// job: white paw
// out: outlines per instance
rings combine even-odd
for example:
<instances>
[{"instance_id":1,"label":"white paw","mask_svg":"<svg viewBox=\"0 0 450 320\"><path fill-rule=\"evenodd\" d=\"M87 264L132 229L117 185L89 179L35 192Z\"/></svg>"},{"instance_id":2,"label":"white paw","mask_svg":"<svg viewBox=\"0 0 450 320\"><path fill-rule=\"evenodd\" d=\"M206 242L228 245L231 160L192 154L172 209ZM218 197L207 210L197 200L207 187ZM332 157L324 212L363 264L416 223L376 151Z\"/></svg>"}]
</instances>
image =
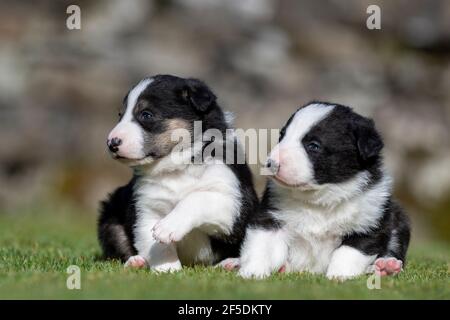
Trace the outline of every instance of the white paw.
<instances>
[{"instance_id":1,"label":"white paw","mask_svg":"<svg viewBox=\"0 0 450 320\"><path fill-rule=\"evenodd\" d=\"M240 276L247 279L252 278L258 279L262 279L267 277L271 274L271 270L269 268L265 268L257 265L242 265L239 271L239 276Z\"/></svg>"},{"instance_id":2,"label":"white paw","mask_svg":"<svg viewBox=\"0 0 450 320\"><path fill-rule=\"evenodd\" d=\"M153 271L166 273L170 272L175 272L181 270L182 268L181 262L179 260L175 262L173 262L165 263L157 265L151 265L151 268Z\"/></svg>"},{"instance_id":3,"label":"white paw","mask_svg":"<svg viewBox=\"0 0 450 320\"><path fill-rule=\"evenodd\" d=\"M152 230L154 239L159 242L167 244L180 241L190 230L185 220L177 218L171 218L170 215L162 219L157 223L155 225Z\"/></svg>"},{"instance_id":4,"label":"white paw","mask_svg":"<svg viewBox=\"0 0 450 320\"><path fill-rule=\"evenodd\" d=\"M124 265L125 268L143 268L147 266L147 264L146 259L139 255L134 255L136 256L131 256L126 262Z\"/></svg>"},{"instance_id":5,"label":"white paw","mask_svg":"<svg viewBox=\"0 0 450 320\"><path fill-rule=\"evenodd\" d=\"M234 269L239 269L240 265L240 258L227 258L215 265L215 267L220 267L225 269L229 271L236 270Z\"/></svg>"},{"instance_id":6,"label":"white paw","mask_svg":"<svg viewBox=\"0 0 450 320\"><path fill-rule=\"evenodd\" d=\"M345 281L353 278L357 276L355 275L349 275L337 274L333 274L327 273L326 276L329 280Z\"/></svg>"},{"instance_id":7,"label":"white paw","mask_svg":"<svg viewBox=\"0 0 450 320\"><path fill-rule=\"evenodd\" d=\"M335 280L342 281L348 280L358 276L362 274L361 272L357 272L356 270L351 270L350 268L344 269L339 269L337 268L333 269L329 269L326 274L326 277L331 280Z\"/></svg>"}]
</instances>

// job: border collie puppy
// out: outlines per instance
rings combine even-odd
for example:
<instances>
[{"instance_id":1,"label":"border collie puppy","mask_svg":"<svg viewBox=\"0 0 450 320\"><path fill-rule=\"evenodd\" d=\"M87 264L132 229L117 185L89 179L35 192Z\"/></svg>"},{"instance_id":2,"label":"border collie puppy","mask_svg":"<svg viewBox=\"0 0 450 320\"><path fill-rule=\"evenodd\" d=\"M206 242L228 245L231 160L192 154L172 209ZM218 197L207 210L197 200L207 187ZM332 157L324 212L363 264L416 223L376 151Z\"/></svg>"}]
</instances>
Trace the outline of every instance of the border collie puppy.
<instances>
[{"instance_id":1,"label":"border collie puppy","mask_svg":"<svg viewBox=\"0 0 450 320\"><path fill-rule=\"evenodd\" d=\"M332 103L312 102L297 110L291 117L281 131L279 142L270 153L267 164L274 174L267 184L259 212L250 224L241 253L240 276L263 278L275 271L308 271L314 273L325 273L328 278L344 279L375 271L382 275L399 273L402 268L410 238L409 220L391 196L391 180L383 168L381 152L383 144L372 120L358 115L348 107Z\"/></svg>"},{"instance_id":2,"label":"border collie puppy","mask_svg":"<svg viewBox=\"0 0 450 320\"><path fill-rule=\"evenodd\" d=\"M195 79L186 79L168 75L158 75L143 79L128 92L119 115L120 121L110 133L107 142L111 155L119 161L133 168L134 176L127 185L119 188L103 203L98 223L98 237L105 257L121 259L129 267L146 267L159 271L173 271L181 269L182 265L202 264L212 265L228 257L238 257L248 219L258 206L258 200L253 187L252 176L247 164L227 164L219 157L210 156L203 158L205 148L213 144L220 147L225 143L219 139L204 141L203 133L211 129L224 135L229 126L223 112L216 102L216 97L204 83ZM174 142L173 135L178 130L187 134L189 139ZM196 134L194 128L194 121L201 121L202 131ZM233 136L233 145L238 145Z\"/></svg>"}]
</instances>

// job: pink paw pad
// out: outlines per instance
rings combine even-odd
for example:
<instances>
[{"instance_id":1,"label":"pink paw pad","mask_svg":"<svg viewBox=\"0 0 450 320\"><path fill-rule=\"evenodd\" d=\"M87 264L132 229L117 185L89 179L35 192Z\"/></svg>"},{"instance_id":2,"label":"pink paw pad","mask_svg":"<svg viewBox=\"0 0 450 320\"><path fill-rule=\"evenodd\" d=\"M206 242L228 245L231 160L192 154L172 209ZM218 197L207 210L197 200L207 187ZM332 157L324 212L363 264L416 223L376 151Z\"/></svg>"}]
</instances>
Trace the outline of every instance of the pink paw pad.
<instances>
[{"instance_id":1,"label":"pink paw pad","mask_svg":"<svg viewBox=\"0 0 450 320\"><path fill-rule=\"evenodd\" d=\"M375 262L374 264L375 268L375 273L380 275L382 276L391 275L395 275L402 271L403 262L402 261L392 257L393 258L378 258Z\"/></svg>"},{"instance_id":2,"label":"pink paw pad","mask_svg":"<svg viewBox=\"0 0 450 320\"><path fill-rule=\"evenodd\" d=\"M125 267L128 268L142 268L146 266L146 261L143 257L139 256L133 256L129 258L125 264Z\"/></svg>"},{"instance_id":3,"label":"pink paw pad","mask_svg":"<svg viewBox=\"0 0 450 320\"><path fill-rule=\"evenodd\" d=\"M238 258L228 258L217 264L222 267L226 270L228 271L232 271L240 268L240 259Z\"/></svg>"},{"instance_id":4,"label":"pink paw pad","mask_svg":"<svg viewBox=\"0 0 450 320\"><path fill-rule=\"evenodd\" d=\"M229 271L231 271L238 268L239 266L239 264L230 263L226 263L228 264L225 264L224 268Z\"/></svg>"}]
</instances>

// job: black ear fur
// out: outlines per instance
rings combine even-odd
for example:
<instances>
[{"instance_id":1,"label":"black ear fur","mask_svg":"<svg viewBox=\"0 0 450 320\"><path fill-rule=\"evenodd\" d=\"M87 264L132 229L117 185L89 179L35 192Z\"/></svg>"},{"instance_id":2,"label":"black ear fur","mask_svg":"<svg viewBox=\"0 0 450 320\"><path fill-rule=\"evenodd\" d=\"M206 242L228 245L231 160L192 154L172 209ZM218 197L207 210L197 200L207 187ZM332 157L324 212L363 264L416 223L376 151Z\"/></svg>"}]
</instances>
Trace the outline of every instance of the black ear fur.
<instances>
[{"instance_id":1,"label":"black ear fur","mask_svg":"<svg viewBox=\"0 0 450 320\"><path fill-rule=\"evenodd\" d=\"M217 98L214 94L204 83L199 80L195 79L187 79L187 85L183 91L183 98L187 99L192 106L199 112L206 112L210 106L214 104Z\"/></svg>"},{"instance_id":2,"label":"black ear fur","mask_svg":"<svg viewBox=\"0 0 450 320\"><path fill-rule=\"evenodd\" d=\"M363 118L362 120L355 123L355 133L357 145L360 156L363 161L367 161L379 156L380 153L384 145L380 135L377 131L375 127L374 122L372 119Z\"/></svg>"}]
</instances>

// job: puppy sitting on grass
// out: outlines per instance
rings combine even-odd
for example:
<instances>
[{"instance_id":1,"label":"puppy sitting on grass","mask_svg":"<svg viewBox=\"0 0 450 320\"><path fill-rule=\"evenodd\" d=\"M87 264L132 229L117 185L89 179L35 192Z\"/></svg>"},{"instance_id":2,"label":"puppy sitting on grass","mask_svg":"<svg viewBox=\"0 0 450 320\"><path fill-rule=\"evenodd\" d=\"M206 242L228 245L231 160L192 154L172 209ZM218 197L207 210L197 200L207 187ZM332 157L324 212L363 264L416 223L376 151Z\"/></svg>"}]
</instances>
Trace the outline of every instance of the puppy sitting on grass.
<instances>
[{"instance_id":1,"label":"puppy sitting on grass","mask_svg":"<svg viewBox=\"0 0 450 320\"><path fill-rule=\"evenodd\" d=\"M107 143L111 154L115 159L133 168L134 176L128 184L117 189L102 205L98 226L98 236L105 257L121 259L127 267L146 267L159 271L173 271L181 269L182 265L202 264L207 265L215 264L228 257L238 257L248 220L258 206L250 171L247 165L236 163L226 164L224 160L214 156L203 158L203 149L208 145L215 144L220 148L223 142L217 140L203 141L203 133L210 129L220 132L224 135L229 126L223 112L216 102L216 97L204 83L195 79L186 79L168 75L159 75L144 79L131 89L124 100L119 122L109 135ZM188 134L188 143L181 145L171 139L174 131L180 129ZM196 135L194 121L200 121L203 131ZM191 160L200 158L200 163Z\"/></svg>"},{"instance_id":2,"label":"puppy sitting on grass","mask_svg":"<svg viewBox=\"0 0 450 320\"><path fill-rule=\"evenodd\" d=\"M336 104L313 102L301 108L293 114L281 131L279 143L271 152L267 165L273 174L265 189L260 210L250 224L241 253L239 274L243 277L263 278L278 270L293 271L308 271L314 273L325 273L328 278L344 279L375 271L382 275L395 274L402 270L410 238L409 220L397 203L392 198L392 181L385 171L381 153L383 142L372 121L355 113L348 107ZM236 261L229 261L229 268L240 263Z\"/></svg>"}]
</instances>

